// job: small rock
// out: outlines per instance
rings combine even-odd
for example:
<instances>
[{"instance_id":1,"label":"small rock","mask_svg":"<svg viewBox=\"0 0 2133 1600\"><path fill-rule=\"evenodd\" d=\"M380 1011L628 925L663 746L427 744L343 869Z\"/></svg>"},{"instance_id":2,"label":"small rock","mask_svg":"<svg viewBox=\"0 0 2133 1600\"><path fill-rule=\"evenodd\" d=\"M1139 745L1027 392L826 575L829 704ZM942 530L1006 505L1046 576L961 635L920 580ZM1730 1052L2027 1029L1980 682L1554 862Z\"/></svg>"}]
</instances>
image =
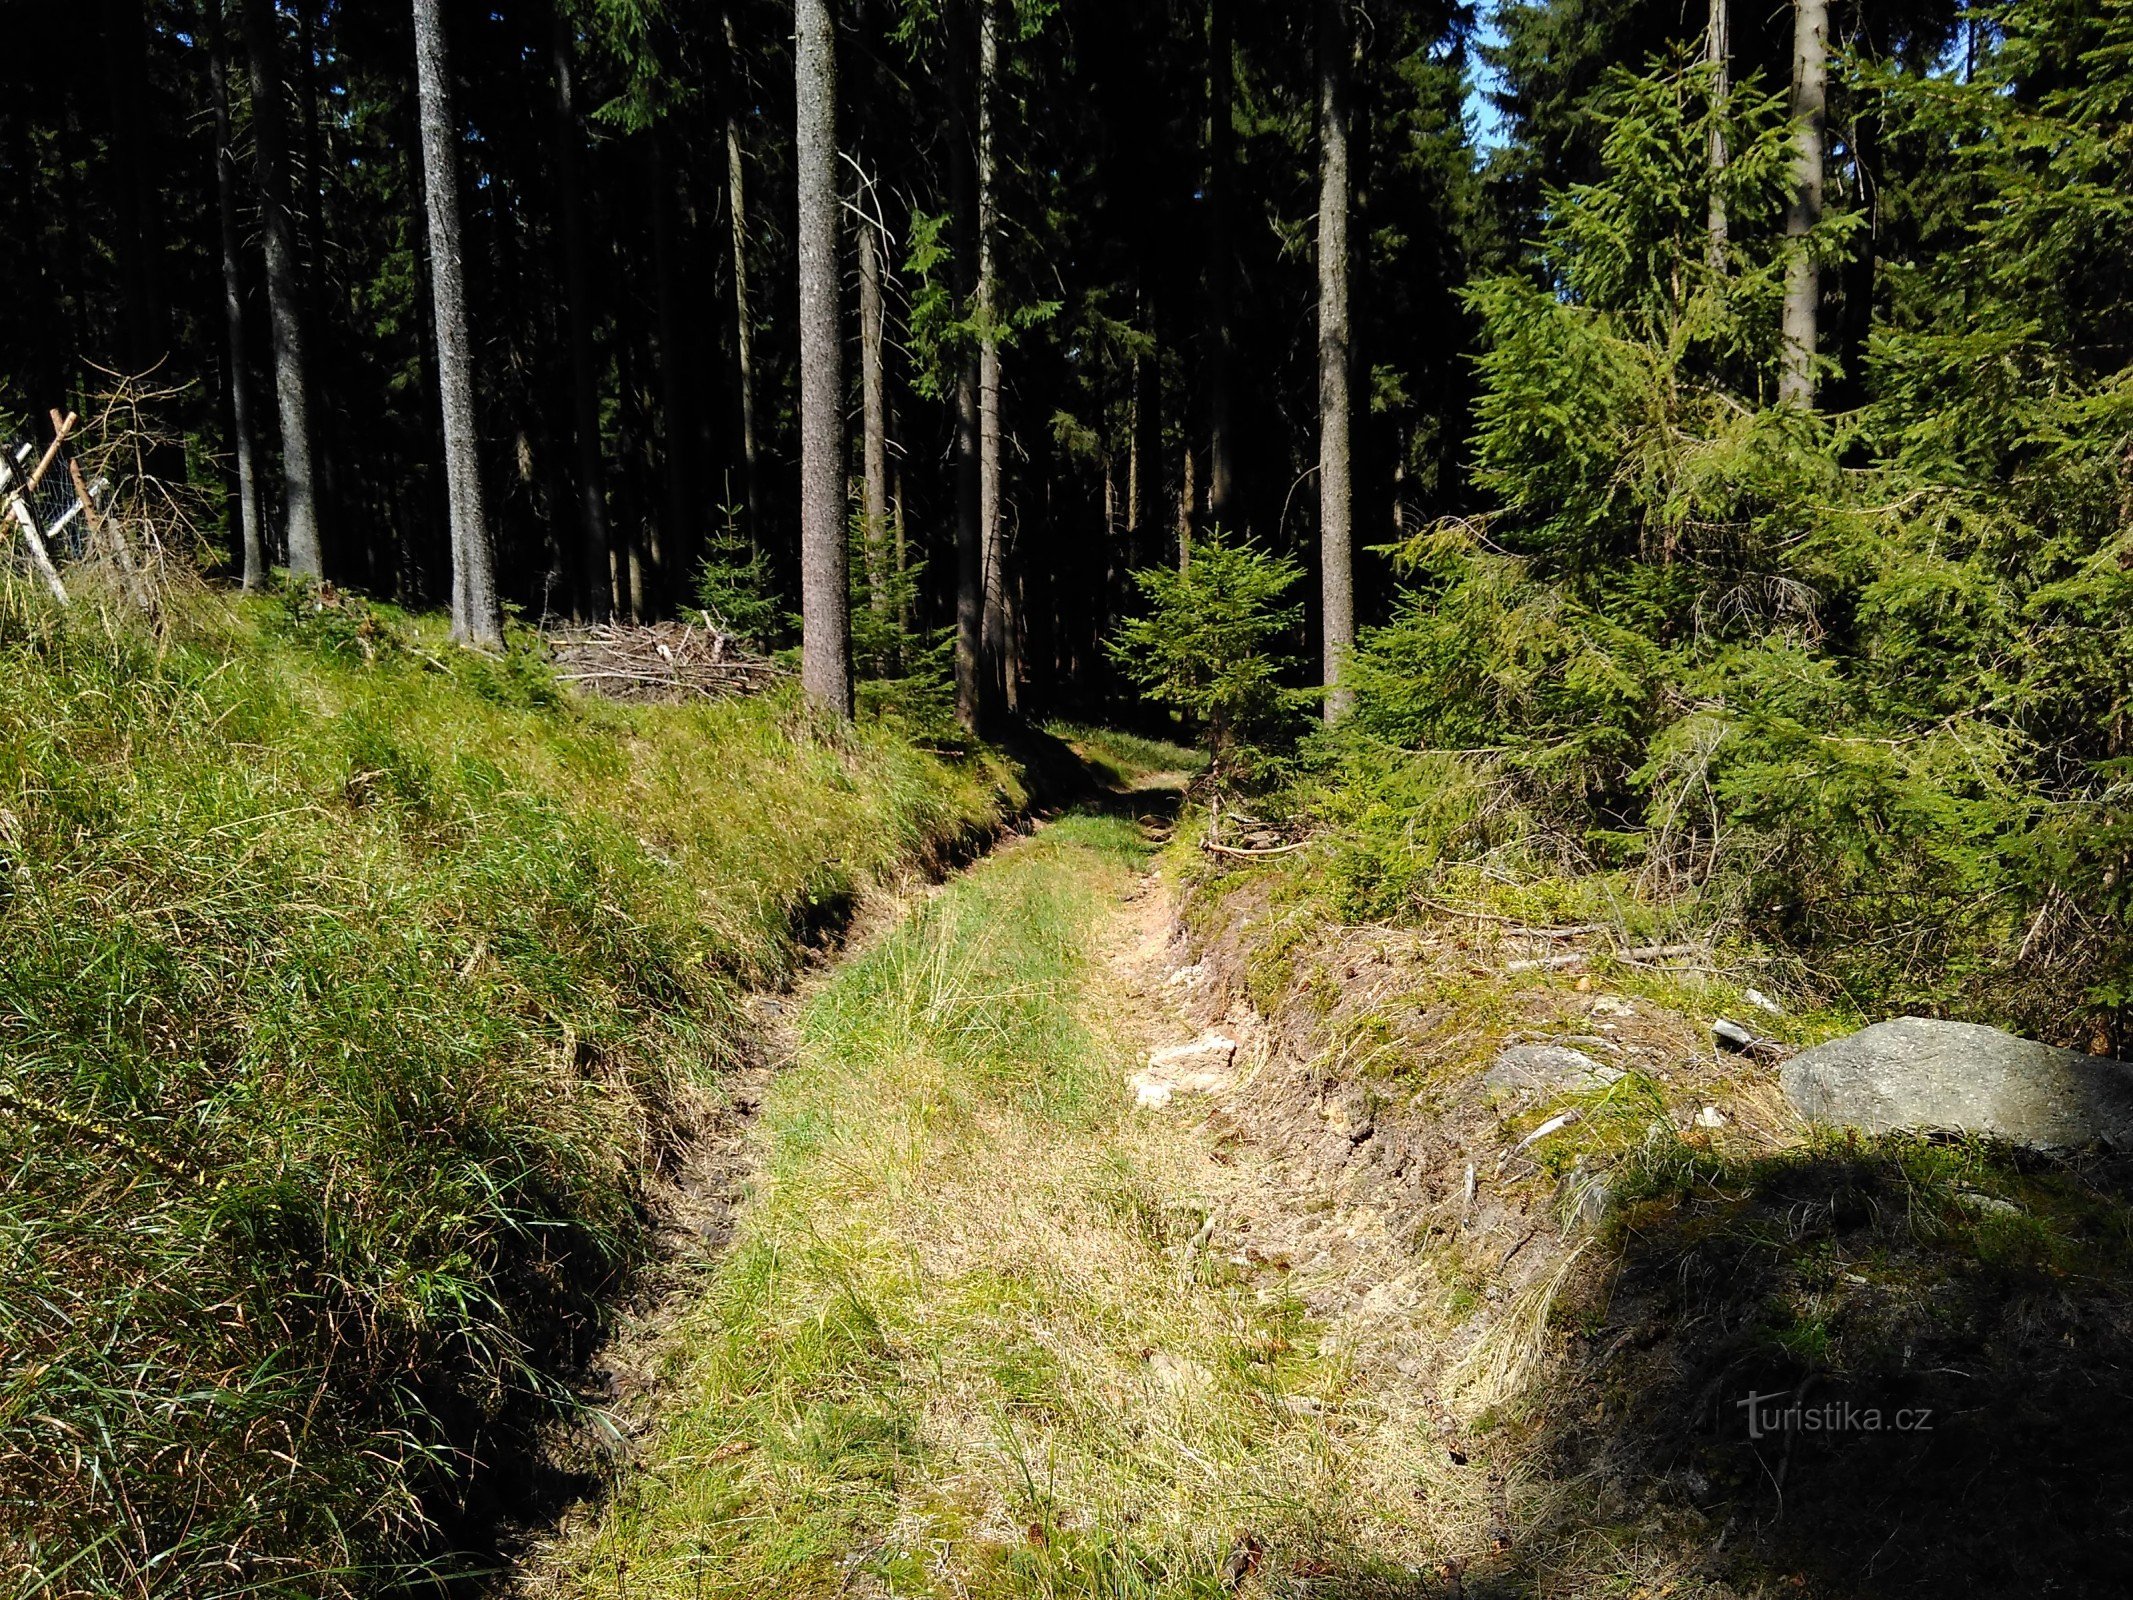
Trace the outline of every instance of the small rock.
<instances>
[{"instance_id":1,"label":"small rock","mask_svg":"<svg viewBox=\"0 0 2133 1600\"><path fill-rule=\"evenodd\" d=\"M1712 1023L1711 1030L1714 1040L1721 1048L1766 1064L1782 1059L1785 1051L1783 1046L1761 1038L1743 1026L1724 1018L1718 1018Z\"/></svg>"},{"instance_id":2,"label":"small rock","mask_svg":"<svg viewBox=\"0 0 2133 1600\"><path fill-rule=\"evenodd\" d=\"M1903 1130L1942 1131L1985 1136L2035 1150L2073 1150L2100 1144L2122 1151L2133 1150L2133 1064L2042 1044L1977 1024L1909 1017L1888 1020L1795 1055L1783 1068L1780 1081L1791 1105L1811 1121L1879 1133Z\"/></svg>"},{"instance_id":3,"label":"small rock","mask_svg":"<svg viewBox=\"0 0 2133 1600\"><path fill-rule=\"evenodd\" d=\"M1596 997L1591 1004L1591 1014L1595 1016L1635 1017L1637 1013L1632 1003L1617 996L1603 994Z\"/></svg>"},{"instance_id":4,"label":"small rock","mask_svg":"<svg viewBox=\"0 0 2133 1600\"><path fill-rule=\"evenodd\" d=\"M1214 1380L1212 1372L1200 1363L1159 1350L1148 1358L1148 1370L1166 1387L1172 1389L1210 1386Z\"/></svg>"},{"instance_id":5,"label":"small rock","mask_svg":"<svg viewBox=\"0 0 2133 1600\"><path fill-rule=\"evenodd\" d=\"M1621 1070L1598 1062L1581 1051L1561 1045L1515 1045L1501 1051L1483 1078L1484 1086L1492 1095L1543 1098L1564 1094L1587 1092L1608 1086L1623 1077Z\"/></svg>"},{"instance_id":6,"label":"small rock","mask_svg":"<svg viewBox=\"0 0 2133 1600\"><path fill-rule=\"evenodd\" d=\"M1744 997L1748 1003L1768 1013L1775 1015L1784 1015L1784 1007L1757 989L1751 987L1744 991Z\"/></svg>"},{"instance_id":7,"label":"small rock","mask_svg":"<svg viewBox=\"0 0 2133 1600\"><path fill-rule=\"evenodd\" d=\"M1612 1196L1611 1187L1604 1175L1588 1171L1581 1156L1565 1179L1561 1191L1564 1202L1563 1214L1567 1226L1596 1227L1605 1219Z\"/></svg>"},{"instance_id":8,"label":"small rock","mask_svg":"<svg viewBox=\"0 0 2133 1600\"><path fill-rule=\"evenodd\" d=\"M1356 1084L1343 1084L1329 1092L1322 1108L1322 1116L1329 1129L1353 1143L1359 1143L1373 1131L1373 1119L1367 1094Z\"/></svg>"},{"instance_id":9,"label":"small rock","mask_svg":"<svg viewBox=\"0 0 2133 1600\"><path fill-rule=\"evenodd\" d=\"M1193 1041L1156 1050L1149 1058L1148 1068L1172 1077L1195 1071L1222 1071L1231 1065L1238 1047L1236 1041L1222 1034L1210 1032Z\"/></svg>"},{"instance_id":10,"label":"small rock","mask_svg":"<svg viewBox=\"0 0 2133 1600\"><path fill-rule=\"evenodd\" d=\"M1136 1106L1145 1109L1161 1109L1167 1107L1173 1096L1176 1087L1171 1081L1144 1071L1132 1075L1127 1079L1128 1086L1136 1091Z\"/></svg>"},{"instance_id":11,"label":"small rock","mask_svg":"<svg viewBox=\"0 0 2133 1600\"><path fill-rule=\"evenodd\" d=\"M1957 1204L1973 1214L1983 1217L2022 1215L2022 1207L2001 1197L1966 1189L1957 1191L1954 1197Z\"/></svg>"},{"instance_id":12,"label":"small rock","mask_svg":"<svg viewBox=\"0 0 2133 1600\"><path fill-rule=\"evenodd\" d=\"M1146 1068L1127 1077L1128 1087L1134 1090L1138 1108L1161 1109L1168 1106L1177 1093L1213 1094L1229 1087L1231 1080L1228 1070L1238 1046L1235 1041L1223 1035L1210 1033L1197 1040L1153 1052Z\"/></svg>"},{"instance_id":13,"label":"small rock","mask_svg":"<svg viewBox=\"0 0 2133 1600\"><path fill-rule=\"evenodd\" d=\"M1696 1127L1713 1130L1728 1126L1729 1119L1714 1105L1705 1105L1696 1114L1693 1120Z\"/></svg>"}]
</instances>

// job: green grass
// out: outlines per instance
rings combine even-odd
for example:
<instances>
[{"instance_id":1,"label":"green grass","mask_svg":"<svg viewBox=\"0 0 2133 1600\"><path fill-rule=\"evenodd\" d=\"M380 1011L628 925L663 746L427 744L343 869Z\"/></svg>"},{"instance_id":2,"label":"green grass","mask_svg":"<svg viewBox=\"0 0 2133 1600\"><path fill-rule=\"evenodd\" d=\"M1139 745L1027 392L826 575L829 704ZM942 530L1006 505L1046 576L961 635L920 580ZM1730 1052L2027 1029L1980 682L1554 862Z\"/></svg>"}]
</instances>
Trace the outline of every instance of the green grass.
<instances>
[{"instance_id":1,"label":"green grass","mask_svg":"<svg viewBox=\"0 0 2133 1600\"><path fill-rule=\"evenodd\" d=\"M1084 762L1114 787L1131 788L1148 778L1175 773L1195 776L1206 768L1208 759L1204 752L1169 741L1151 738L1115 729L1064 722L1050 724L1045 731L1072 746Z\"/></svg>"},{"instance_id":2,"label":"green grass","mask_svg":"<svg viewBox=\"0 0 2133 1600\"><path fill-rule=\"evenodd\" d=\"M1187 1250L1207 1214L1200 1142L1181 1125L1133 1111L1123 1078L1132 1059L1097 941L1141 851L1134 832L1115 820L1075 815L976 869L841 969L809 1000L799 1021L799 1061L773 1085L760 1129L768 1172L704 1298L667 1332L664 1420L635 1471L551 1555L541 1592L677 1597L912 1595L1214 1597L1228 1592L1219 1571L1246 1527L1289 1561L1337 1547L1351 1534L1398 1544L1413 1501L1404 1468L1364 1480L1356 1458L1412 1450L1404 1430L1356 1432L1329 1416L1345 1380L1284 1283Z\"/></svg>"},{"instance_id":3,"label":"green grass","mask_svg":"<svg viewBox=\"0 0 2133 1600\"><path fill-rule=\"evenodd\" d=\"M313 614L278 602L212 603L174 639L66 623L0 594L0 1593L22 1596L369 1592L435 1555L449 1535L476 1441L493 1458L543 1402L648 1237L642 1194L743 1045L740 995L791 976L804 944L873 880L953 855L1001 819L1003 771L927 756L886 725L824 733L790 696L681 708L622 708L565 697L529 653L489 661L453 653L432 623L361 605Z\"/></svg>"}]
</instances>

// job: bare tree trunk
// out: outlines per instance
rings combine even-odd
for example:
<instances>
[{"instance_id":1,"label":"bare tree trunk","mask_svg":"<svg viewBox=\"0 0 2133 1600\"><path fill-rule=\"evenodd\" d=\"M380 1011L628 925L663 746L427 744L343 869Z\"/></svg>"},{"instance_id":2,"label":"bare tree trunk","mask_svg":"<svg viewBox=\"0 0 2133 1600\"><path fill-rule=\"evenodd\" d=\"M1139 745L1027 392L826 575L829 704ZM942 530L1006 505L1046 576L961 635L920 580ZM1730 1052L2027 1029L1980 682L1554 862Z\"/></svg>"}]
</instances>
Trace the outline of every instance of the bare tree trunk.
<instances>
[{"instance_id":1,"label":"bare tree trunk","mask_svg":"<svg viewBox=\"0 0 2133 1600\"><path fill-rule=\"evenodd\" d=\"M968 732L979 733L989 702L981 689L984 598L983 536L980 512L979 379L974 351L958 361L954 404L956 473L956 596L955 683L958 721ZM974 189L974 129L969 109L972 84L962 51L953 49L950 79L955 125L950 173L958 304L967 304L975 298L976 212ZM960 24L961 8L952 13ZM959 25L950 32L960 38Z\"/></svg>"},{"instance_id":2,"label":"bare tree trunk","mask_svg":"<svg viewBox=\"0 0 2133 1600\"><path fill-rule=\"evenodd\" d=\"M1133 545L1132 565L1146 559L1145 545L1152 535L1162 468L1162 432L1160 380L1160 325L1153 301L1143 288L1140 292L1148 338L1146 348L1136 354L1132 377L1132 414L1127 489L1129 542Z\"/></svg>"},{"instance_id":3,"label":"bare tree trunk","mask_svg":"<svg viewBox=\"0 0 2133 1600\"><path fill-rule=\"evenodd\" d=\"M864 203L858 220L859 298L862 386L865 551L871 608L885 618L890 612L887 547L888 531L887 407L884 362L884 317L879 243L876 236L876 219L866 214ZM862 194L863 201L872 192L871 184Z\"/></svg>"},{"instance_id":4,"label":"bare tree trunk","mask_svg":"<svg viewBox=\"0 0 2133 1600\"><path fill-rule=\"evenodd\" d=\"M1179 571L1183 573L1189 570L1197 516L1197 501L1196 460L1189 439L1182 452L1181 486L1176 525Z\"/></svg>"},{"instance_id":5,"label":"bare tree trunk","mask_svg":"<svg viewBox=\"0 0 2133 1600\"><path fill-rule=\"evenodd\" d=\"M1132 367L1127 446L1125 505L1125 522L1128 539L1134 538L1145 524L1146 510L1142 441L1144 430L1144 412L1149 403L1146 391L1148 358L1137 353Z\"/></svg>"},{"instance_id":6,"label":"bare tree trunk","mask_svg":"<svg viewBox=\"0 0 2133 1600\"><path fill-rule=\"evenodd\" d=\"M982 645L984 602L984 565L980 504L978 375L974 361L959 363L955 395L955 443L957 474L957 561L955 677L958 721L968 732L980 732L990 698L982 691Z\"/></svg>"},{"instance_id":7,"label":"bare tree trunk","mask_svg":"<svg viewBox=\"0 0 2133 1600\"><path fill-rule=\"evenodd\" d=\"M827 0L796 0L797 149L801 464L802 686L816 706L847 720L853 711L843 457L843 386L839 296L835 35Z\"/></svg>"},{"instance_id":8,"label":"bare tree trunk","mask_svg":"<svg viewBox=\"0 0 2133 1600\"><path fill-rule=\"evenodd\" d=\"M274 0L242 0L251 83L257 183L264 223L266 274L281 430L288 568L297 579L316 581L324 575L314 486L314 440L310 401L310 380L293 223L288 196L287 143L279 31Z\"/></svg>"},{"instance_id":9,"label":"bare tree trunk","mask_svg":"<svg viewBox=\"0 0 2133 1600\"><path fill-rule=\"evenodd\" d=\"M451 109L450 82L440 0L413 0L418 90L439 375L453 563L452 633L462 643L489 649L502 643L502 616L496 584L493 544L484 504L475 416L475 372L466 308L455 144L458 137Z\"/></svg>"},{"instance_id":10,"label":"bare tree trunk","mask_svg":"<svg viewBox=\"0 0 2133 1600\"><path fill-rule=\"evenodd\" d=\"M1794 189L1786 220L1788 259L1783 315L1783 348L1779 387L1779 402L1811 406L1814 400L1813 365L1818 345L1819 275L1808 238L1821 218L1824 180L1824 126L1826 117L1828 0L1796 0L1792 106L1795 155Z\"/></svg>"},{"instance_id":11,"label":"bare tree trunk","mask_svg":"<svg viewBox=\"0 0 2133 1600\"><path fill-rule=\"evenodd\" d=\"M1208 377L1210 412L1208 507L1210 524L1219 529L1229 527L1235 516L1235 473L1232 404L1232 369L1234 273L1231 210L1233 151L1233 55L1229 0L1209 0L1208 17L1210 62L1209 81L1208 269Z\"/></svg>"},{"instance_id":12,"label":"bare tree trunk","mask_svg":"<svg viewBox=\"0 0 2133 1600\"><path fill-rule=\"evenodd\" d=\"M981 689L996 709L1008 699L1009 650L1002 503L1001 353L998 332L999 302L996 252L997 188L994 112L999 56L998 23L999 0L979 0L979 70L977 90L977 230L978 271L976 313L979 330L979 511L982 545Z\"/></svg>"},{"instance_id":13,"label":"bare tree trunk","mask_svg":"<svg viewBox=\"0 0 2133 1600\"><path fill-rule=\"evenodd\" d=\"M1316 39L1319 84L1318 109L1321 161L1317 246L1319 290L1320 495L1323 668L1326 721L1337 722L1352 706L1353 692L1341 685L1355 637L1354 610L1350 418L1349 232L1350 178L1347 127L1349 59L1347 0L1318 0Z\"/></svg>"},{"instance_id":14,"label":"bare tree trunk","mask_svg":"<svg viewBox=\"0 0 2133 1600\"><path fill-rule=\"evenodd\" d=\"M1729 98L1730 50L1730 0L1709 0L1706 53L1712 72L1713 113L1707 155L1709 189L1707 219L1707 263L1714 273L1724 273L1727 265L1726 253L1729 241L1729 218L1721 183L1730 158L1721 117Z\"/></svg>"},{"instance_id":15,"label":"bare tree trunk","mask_svg":"<svg viewBox=\"0 0 2133 1600\"><path fill-rule=\"evenodd\" d=\"M251 386L243 300L241 245L236 192L237 176L232 139L226 29L221 0L211 0L204 14L216 143L216 165L224 305L230 364L230 399L241 538L243 589L255 590L263 586L268 576L268 559L256 478Z\"/></svg>"},{"instance_id":16,"label":"bare tree trunk","mask_svg":"<svg viewBox=\"0 0 2133 1600\"><path fill-rule=\"evenodd\" d=\"M125 365L133 373L147 372L163 360L170 350L170 323L158 261L162 240L157 201L159 156L150 142L144 120L149 106L147 6L140 0L103 0L104 53L99 67L108 91L111 116L110 183L121 225L115 245L123 284Z\"/></svg>"},{"instance_id":17,"label":"bare tree trunk","mask_svg":"<svg viewBox=\"0 0 2133 1600\"><path fill-rule=\"evenodd\" d=\"M891 469L891 514L895 568L898 579L897 619L900 633L907 637L913 632L915 618L913 614L914 596L911 581L910 553L905 512L903 467L900 458ZM893 407L888 422L892 430L897 426Z\"/></svg>"},{"instance_id":18,"label":"bare tree trunk","mask_svg":"<svg viewBox=\"0 0 2133 1600\"><path fill-rule=\"evenodd\" d=\"M645 538L651 519L643 490L652 481L657 462L650 444L651 410L639 381L636 359L636 329L618 315L614 341L617 388L617 459L621 466L618 485L621 532L616 542L615 581L618 613L634 624L648 621Z\"/></svg>"},{"instance_id":19,"label":"bare tree trunk","mask_svg":"<svg viewBox=\"0 0 2133 1600\"><path fill-rule=\"evenodd\" d=\"M667 136L657 124L649 131L652 223L658 340L660 410L658 437L663 485L662 511L650 543L655 609L672 604L677 573L685 571L696 537L690 448L692 405L681 284L685 274L674 217L686 179L685 170L668 160Z\"/></svg>"},{"instance_id":20,"label":"bare tree trunk","mask_svg":"<svg viewBox=\"0 0 2133 1600\"><path fill-rule=\"evenodd\" d=\"M736 344L746 504L751 539L761 548L764 540L760 511L759 456L755 407L754 332L749 286L744 160L740 119L740 60L737 33L730 8L722 12L723 34L735 77L729 91L725 120L728 202L732 237L736 327Z\"/></svg>"},{"instance_id":21,"label":"bare tree trunk","mask_svg":"<svg viewBox=\"0 0 2133 1600\"><path fill-rule=\"evenodd\" d=\"M557 175L558 227L569 347L572 425L580 522L584 616L599 621L613 613L612 555L599 410L599 374L596 366L583 189L582 151L583 133L576 104L572 30L559 0L552 0L553 161Z\"/></svg>"}]
</instances>

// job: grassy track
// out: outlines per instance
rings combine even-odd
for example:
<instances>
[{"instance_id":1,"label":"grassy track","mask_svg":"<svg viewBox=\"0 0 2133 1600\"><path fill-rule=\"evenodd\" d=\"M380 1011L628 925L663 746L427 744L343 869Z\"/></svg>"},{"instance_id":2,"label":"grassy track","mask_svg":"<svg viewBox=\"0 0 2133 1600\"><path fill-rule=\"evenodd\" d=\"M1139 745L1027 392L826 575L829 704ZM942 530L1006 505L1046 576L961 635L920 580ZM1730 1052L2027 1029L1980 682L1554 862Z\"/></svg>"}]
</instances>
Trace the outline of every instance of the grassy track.
<instances>
[{"instance_id":1,"label":"grassy track","mask_svg":"<svg viewBox=\"0 0 2133 1600\"><path fill-rule=\"evenodd\" d=\"M668 1343L670 1412L648 1456L594 1523L570 1536L549 1570L559 1592L651 1596L1010 1595L1221 1595L1258 1539L1292 1552L1352 1539L1359 1516L1396 1544L1402 1512L1355 1481L1349 1446L1321 1416L1343 1383L1291 1297L1195 1250L1206 1208L1192 1200L1205 1152L1181 1123L1134 1114L1121 1085L1131 1050L1098 948L1144 848L1133 828L1114 819L1077 815L981 866L840 969L809 1001L799 1021L798 1059L764 1105L765 1176L733 1250Z\"/></svg>"}]
</instances>

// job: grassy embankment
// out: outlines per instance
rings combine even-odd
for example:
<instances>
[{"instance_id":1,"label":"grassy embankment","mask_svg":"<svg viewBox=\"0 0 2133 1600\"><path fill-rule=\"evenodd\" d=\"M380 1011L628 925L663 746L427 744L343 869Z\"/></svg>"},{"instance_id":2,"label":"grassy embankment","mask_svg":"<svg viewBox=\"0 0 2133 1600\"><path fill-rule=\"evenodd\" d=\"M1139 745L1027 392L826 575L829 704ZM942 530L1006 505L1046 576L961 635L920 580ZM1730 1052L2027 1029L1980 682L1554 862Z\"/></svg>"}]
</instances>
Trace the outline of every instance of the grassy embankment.
<instances>
[{"instance_id":1,"label":"grassy embankment","mask_svg":"<svg viewBox=\"0 0 2133 1600\"><path fill-rule=\"evenodd\" d=\"M1397 1180L1358 1158L1316 1174L1343 1207L1390 1210L1409 1236L1425 1290L1393 1342L1420 1358L1420 1381L1461 1427L1460 1451L1505 1487L1496 1539L1430 1513L1433 1542L1475 1583L1559 1585L1561 1592L2119 1594L2133 1577L2128 1468L2116 1443L2133 1420L2133 1171L2122 1153L2037 1154L1935 1135L1865 1138L1802 1126L1785 1108L1773 1064L1716 1048L1712 1020L1738 1020L1782 1049L1808 1045L1904 1008L1903 990L1844 989L1799 955L1708 924L1696 896L1659 893L1638 871L1571 870L1541 836L1476 848L1421 807L1400 818L1338 816L1301 853L1252 862L1172 852L1198 943L1268 1019L1298 1077L1351 1085L1410 1152ZM1484 1093L1480 1076L1504 1044L1567 1042L1623 1073L1612 1085L1501 1099ZM1815 1413L1756 1436L1744 1406Z\"/></svg>"},{"instance_id":2,"label":"grassy embankment","mask_svg":"<svg viewBox=\"0 0 2133 1600\"><path fill-rule=\"evenodd\" d=\"M792 696L691 707L622 708L563 696L538 661L459 656L430 624L359 606L308 615L267 602L217 603L162 642L53 617L0 593L0 1592L23 1596L376 1592L467 1528L470 1451L503 1458L646 1240L645 1178L676 1146L744 1041L741 995L790 977L805 942L871 881L944 861L999 824L1012 778L995 764L941 760L880 723L835 736L813 730Z\"/></svg>"}]
</instances>

